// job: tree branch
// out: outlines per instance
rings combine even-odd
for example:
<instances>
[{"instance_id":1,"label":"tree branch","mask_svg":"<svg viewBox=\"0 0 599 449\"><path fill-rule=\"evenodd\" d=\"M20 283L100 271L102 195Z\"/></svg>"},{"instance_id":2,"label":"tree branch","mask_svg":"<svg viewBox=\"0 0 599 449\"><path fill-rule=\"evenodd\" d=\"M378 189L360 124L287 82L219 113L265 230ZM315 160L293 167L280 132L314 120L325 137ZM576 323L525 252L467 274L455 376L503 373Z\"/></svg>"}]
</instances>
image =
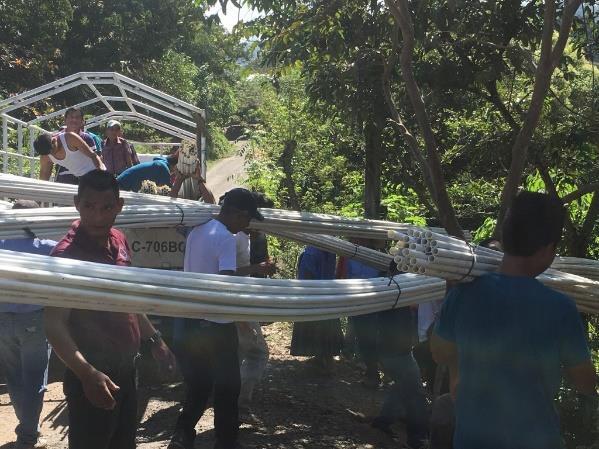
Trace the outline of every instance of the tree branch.
<instances>
[{"instance_id":1,"label":"tree branch","mask_svg":"<svg viewBox=\"0 0 599 449\"><path fill-rule=\"evenodd\" d=\"M574 14L582 0L569 0L564 9L561 19L558 38L554 47L552 40L556 13L555 0L545 0L544 20L540 59L535 74L535 81L533 93L527 114L512 147L512 159L509 172L501 196L498 224L494 233L494 237L500 237L501 228L500 224L503 220L510 204L517 192L526 164L528 148L540 118L544 99L549 89L553 72L557 66L562 55L570 32Z\"/></svg>"},{"instance_id":2,"label":"tree branch","mask_svg":"<svg viewBox=\"0 0 599 449\"><path fill-rule=\"evenodd\" d=\"M399 56L399 34L398 27L394 27L391 37L392 43L392 50L388 60L384 61L383 86L383 92L386 104L389 110L390 122L397 131L404 137L411 155L416 162L422 172L425 183L431 193L434 189L428 165L417 140L405 125L392 97L391 90L391 81L392 71L396 64Z\"/></svg>"},{"instance_id":3,"label":"tree branch","mask_svg":"<svg viewBox=\"0 0 599 449\"><path fill-rule=\"evenodd\" d=\"M542 161L538 160L536 164L538 170L545 185L546 190L552 195L556 197L556 198L560 198L557 189L556 185L551 177L548 169ZM575 238L578 234L577 230L569 214L566 214L565 225L567 232Z\"/></svg>"},{"instance_id":4,"label":"tree branch","mask_svg":"<svg viewBox=\"0 0 599 449\"><path fill-rule=\"evenodd\" d=\"M497 82L498 81L494 80L486 83L485 87L489 95L487 97L488 101L495 106L514 133L518 131L520 127L518 123L508 109L505 104L502 100L499 94L497 87Z\"/></svg>"},{"instance_id":5,"label":"tree branch","mask_svg":"<svg viewBox=\"0 0 599 449\"><path fill-rule=\"evenodd\" d=\"M575 191L568 194L563 197L562 200L566 205L576 200L589 193L595 192L599 192L599 182L594 182L596 183L591 183L581 186Z\"/></svg>"},{"instance_id":6,"label":"tree branch","mask_svg":"<svg viewBox=\"0 0 599 449\"><path fill-rule=\"evenodd\" d=\"M566 230L566 240L568 251L572 256L579 257L586 257L590 240L599 212L599 183L592 183L579 187L581 188L561 198L565 205L575 200L588 193L595 192L590 206L580 230L577 229L569 213L566 214L565 226ZM541 161L537 161L537 167L548 191L553 195L559 197L556 186L551 177L547 168Z\"/></svg>"},{"instance_id":7,"label":"tree branch","mask_svg":"<svg viewBox=\"0 0 599 449\"><path fill-rule=\"evenodd\" d=\"M562 13L559 34L551 55L551 65L553 70L558 66L569 37L575 14L582 3L582 0L565 0L565 6Z\"/></svg>"},{"instance_id":8,"label":"tree branch","mask_svg":"<svg viewBox=\"0 0 599 449\"><path fill-rule=\"evenodd\" d=\"M590 238L593 230L597 222L597 216L599 216L599 193L595 192L588 211L582 226L581 233L582 238L586 240L585 250L585 254L587 249Z\"/></svg>"}]
</instances>

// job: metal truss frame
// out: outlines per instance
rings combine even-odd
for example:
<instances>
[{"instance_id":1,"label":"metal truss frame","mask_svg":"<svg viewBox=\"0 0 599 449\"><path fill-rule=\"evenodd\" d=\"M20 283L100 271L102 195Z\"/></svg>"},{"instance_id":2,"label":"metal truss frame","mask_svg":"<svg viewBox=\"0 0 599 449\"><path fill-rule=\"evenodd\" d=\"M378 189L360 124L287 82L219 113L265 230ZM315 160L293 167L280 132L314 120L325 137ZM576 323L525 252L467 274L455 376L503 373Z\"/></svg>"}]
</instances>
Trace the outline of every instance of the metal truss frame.
<instances>
[{"instance_id":1,"label":"metal truss frame","mask_svg":"<svg viewBox=\"0 0 599 449\"><path fill-rule=\"evenodd\" d=\"M1 150L4 172L8 173L9 157L17 157L19 174L23 175L24 160L30 162L29 171L30 176L34 176L33 164L37 162L33 150L33 142L38 132L50 132L42 127L47 121L63 115L67 108L55 111L35 118L26 122L14 117L14 113L39 101L80 86L86 86L93 94L92 98L70 106L80 108L85 112L85 107L102 103L107 112L94 115L86 121L86 129L99 126L111 119L138 122L183 141L188 141L196 145L203 175L206 176L206 144L205 111L191 104L153 88L147 85L115 72L79 72L25 92L0 100L1 138ZM96 86L113 85L118 89L120 96L104 95ZM16 128L16 151L12 151L9 142L9 128ZM25 132L29 137L28 152L25 148Z\"/></svg>"}]
</instances>

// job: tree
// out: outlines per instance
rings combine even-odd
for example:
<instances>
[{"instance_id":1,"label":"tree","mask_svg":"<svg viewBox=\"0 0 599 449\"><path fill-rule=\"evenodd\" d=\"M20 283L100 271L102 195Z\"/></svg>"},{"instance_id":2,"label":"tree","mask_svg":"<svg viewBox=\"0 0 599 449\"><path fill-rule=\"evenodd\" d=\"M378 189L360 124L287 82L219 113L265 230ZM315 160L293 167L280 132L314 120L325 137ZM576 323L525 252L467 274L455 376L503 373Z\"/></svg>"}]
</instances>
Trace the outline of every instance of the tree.
<instances>
[{"instance_id":1,"label":"tree","mask_svg":"<svg viewBox=\"0 0 599 449\"><path fill-rule=\"evenodd\" d=\"M315 98L326 101L332 96L348 105L350 110L361 110L363 105L346 91L360 92L360 83L354 82L350 89L334 89L348 80L346 66L354 65L359 73L368 73L374 85L384 86L384 97L380 96L381 89L370 89L370 100L380 114L371 114L364 128L365 141L374 143L367 153L377 162L366 166L381 165L375 147L380 147L372 136L384 132L380 123L391 118L408 146L411 155L423 174L422 178L436 207L441 223L453 234L462 235L447 190L444 171L441 162L443 152L431 122L431 117L414 66L414 54L421 60L431 54L434 47L426 39L454 46L449 59L467 70L465 79L453 85L459 89L484 92L488 100L509 118L502 101L498 96L497 84L508 72L511 62L514 74L523 63L519 51L509 51L518 45L534 48L540 37L534 33L538 28L540 10L536 6L537 2L448 2L410 3L406 0L386 0L387 11L382 11L378 2L354 1L324 3L253 0L249 4L272 12L255 29L265 38L269 61L288 63L301 60L305 68L304 73L326 87L307 90ZM518 163L522 155L520 149L538 120L534 118L537 102L543 95L547 76L537 77L528 119L516 137L512 160L507 189L518 171ZM418 134L412 133L394 103L393 85L397 58L400 64L403 92L409 99ZM561 32L552 55L553 71L559 62L564 40L568 36L574 2L570 2L562 13ZM539 41L546 46L548 29L553 29L556 14L554 3L548 2L545 9L543 38ZM465 29L471 31L475 20L467 20L472 16L479 20L476 25L486 33L481 45L476 34L460 35ZM422 30L414 28L412 16L418 17L417 23L434 24L433 32L423 36ZM380 109L377 98L386 98L388 108ZM367 71L360 62L365 60L369 61ZM393 16L393 26L389 27L389 13ZM376 48L379 56L367 55ZM330 95L321 95L325 89ZM503 197L503 205L509 201Z\"/></svg>"},{"instance_id":2,"label":"tree","mask_svg":"<svg viewBox=\"0 0 599 449\"><path fill-rule=\"evenodd\" d=\"M203 20L203 8L185 0L106 0L102 2L87 0L71 0L73 14L61 52L61 73L65 75L80 71L101 71L114 70L134 75L147 61L160 59L167 49L172 47L180 35L187 34L188 30L194 24Z\"/></svg>"},{"instance_id":3,"label":"tree","mask_svg":"<svg viewBox=\"0 0 599 449\"><path fill-rule=\"evenodd\" d=\"M557 8L554 0L545 0L544 25L541 46L541 51L535 75L535 82L531 101L526 115L512 146L512 159L506 182L501 195L501 202L498 217L498 225L495 231L496 236L500 236L500 226L509 206L519 187L527 159L527 151L540 118L543 102L548 92L551 82L552 75L559 64L569 36L574 16L581 4L582 0L565 0L560 20L559 30L555 44L553 42L555 21L556 23Z\"/></svg>"},{"instance_id":4,"label":"tree","mask_svg":"<svg viewBox=\"0 0 599 449\"><path fill-rule=\"evenodd\" d=\"M60 49L68 27L68 23L72 16L72 9L69 0L49 0L42 2L27 0L0 1L0 97L36 86L49 77L56 73L60 56Z\"/></svg>"}]
</instances>

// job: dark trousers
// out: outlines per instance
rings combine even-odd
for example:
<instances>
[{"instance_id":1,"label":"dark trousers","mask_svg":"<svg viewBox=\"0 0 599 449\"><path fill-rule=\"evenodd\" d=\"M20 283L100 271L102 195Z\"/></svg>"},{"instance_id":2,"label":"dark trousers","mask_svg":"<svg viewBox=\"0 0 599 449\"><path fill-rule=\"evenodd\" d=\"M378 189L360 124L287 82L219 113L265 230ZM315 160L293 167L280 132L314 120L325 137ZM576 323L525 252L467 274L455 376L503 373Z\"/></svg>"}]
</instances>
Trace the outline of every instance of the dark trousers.
<instances>
[{"instance_id":1,"label":"dark trousers","mask_svg":"<svg viewBox=\"0 0 599 449\"><path fill-rule=\"evenodd\" d=\"M63 167L59 166L56 172L55 182L67 184L78 185L78 178L71 174L66 173L67 170Z\"/></svg>"},{"instance_id":2,"label":"dark trousers","mask_svg":"<svg viewBox=\"0 0 599 449\"><path fill-rule=\"evenodd\" d=\"M455 430L455 406L452 398L450 394L445 394L436 398L433 404L431 420L430 441L430 449L453 449L453 438Z\"/></svg>"},{"instance_id":3,"label":"dark trousers","mask_svg":"<svg viewBox=\"0 0 599 449\"><path fill-rule=\"evenodd\" d=\"M84 394L82 384L73 372L66 370L63 386L67 401L69 418L69 449L134 449L137 424L137 400L135 378L135 370L133 367L116 374L105 372L120 389L113 393L117 404L113 410L106 410L94 407L87 399Z\"/></svg>"},{"instance_id":4,"label":"dark trousers","mask_svg":"<svg viewBox=\"0 0 599 449\"><path fill-rule=\"evenodd\" d=\"M202 320L185 320L185 328L181 337L175 341L175 351L180 369L185 381L186 391L183 408L176 425L178 431L182 431L188 434L193 430L206 409L207 402L212 391L214 392L213 400L214 406L214 424L217 441L226 447L234 444L237 440L239 427L238 414L238 400L240 389L240 371L238 357L238 338L235 323L218 324Z\"/></svg>"},{"instance_id":5,"label":"dark trousers","mask_svg":"<svg viewBox=\"0 0 599 449\"><path fill-rule=\"evenodd\" d=\"M350 317L360 356L366 367L367 374L378 374L378 364L379 360L378 347L378 313L373 313L354 317Z\"/></svg>"},{"instance_id":6,"label":"dark trousers","mask_svg":"<svg viewBox=\"0 0 599 449\"><path fill-rule=\"evenodd\" d=\"M394 384L387 393L380 416L389 423L393 423L401 417L405 420L408 446L416 448L421 447L428 435L429 419L429 413L425 394L418 365L412 354L412 348L416 339L416 315L410 308L405 307L378 313L379 341L378 349L381 361L385 371L393 380Z\"/></svg>"}]
</instances>

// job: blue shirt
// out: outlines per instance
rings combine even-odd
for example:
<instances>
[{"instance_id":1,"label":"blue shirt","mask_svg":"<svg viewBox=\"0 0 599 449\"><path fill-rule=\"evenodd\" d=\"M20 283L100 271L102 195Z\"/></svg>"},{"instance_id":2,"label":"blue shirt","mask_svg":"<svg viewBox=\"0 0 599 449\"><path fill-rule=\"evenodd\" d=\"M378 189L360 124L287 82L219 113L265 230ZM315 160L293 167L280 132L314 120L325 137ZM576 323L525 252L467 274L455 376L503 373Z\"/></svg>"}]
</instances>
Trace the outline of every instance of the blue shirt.
<instances>
[{"instance_id":1,"label":"blue shirt","mask_svg":"<svg viewBox=\"0 0 599 449\"><path fill-rule=\"evenodd\" d=\"M159 186L166 185L171 186L170 168L166 159L161 157L156 157L150 162L141 163L133 166L122 172L117 178L120 189L135 192L139 191L144 180L151 180Z\"/></svg>"},{"instance_id":2,"label":"blue shirt","mask_svg":"<svg viewBox=\"0 0 599 449\"><path fill-rule=\"evenodd\" d=\"M381 277L381 273L379 269L374 268L356 260L349 260L347 263L347 279L367 279Z\"/></svg>"},{"instance_id":3,"label":"blue shirt","mask_svg":"<svg viewBox=\"0 0 599 449\"><path fill-rule=\"evenodd\" d=\"M51 240L41 240L37 238L22 238L18 239L14 239L0 240L0 250L8 250L41 255L49 255L56 244L56 242ZM36 311L42 309L42 307L38 305L17 304L9 303L0 303L0 313L10 312L11 313L26 313Z\"/></svg>"},{"instance_id":4,"label":"blue shirt","mask_svg":"<svg viewBox=\"0 0 599 449\"><path fill-rule=\"evenodd\" d=\"M95 152L100 155L102 150L103 144L102 146L102 141L98 135L89 131L85 131L92 139L95 145Z\"/></svg>"},{"instance_id":5,"label":"blue shirt","mask_svg":"<svg viewBox=\"0 0 599 449\"><path fill-rule=\"evenodd\" d=\"M558 415L554 405L554 400L561 382L562 367L571 367L589 360L590 355L581 321L574 302L566 296L545 286L534 278L510 276L494 273L483 276L468 284L457 285L447 296L435 331L440 337L457 344L459 367L459 382L456 405L456 427L454 442L455 449L562 449Z\"/></svg>"},{"instance_id":6,"label":"blue shirt","mask_svg":"<svg viewBox=\"0 0 599 449\"><path fill-rule=\"evenodd\" d=\"M300 256L298 266L298 279L303 279L326 280L335 278L336 259L336 255L333 253L326 252L311 246L308 246Z\"/></svg>"}]
</instances>

